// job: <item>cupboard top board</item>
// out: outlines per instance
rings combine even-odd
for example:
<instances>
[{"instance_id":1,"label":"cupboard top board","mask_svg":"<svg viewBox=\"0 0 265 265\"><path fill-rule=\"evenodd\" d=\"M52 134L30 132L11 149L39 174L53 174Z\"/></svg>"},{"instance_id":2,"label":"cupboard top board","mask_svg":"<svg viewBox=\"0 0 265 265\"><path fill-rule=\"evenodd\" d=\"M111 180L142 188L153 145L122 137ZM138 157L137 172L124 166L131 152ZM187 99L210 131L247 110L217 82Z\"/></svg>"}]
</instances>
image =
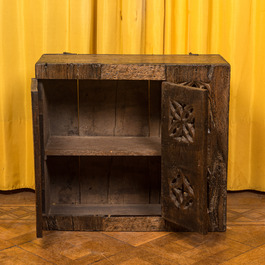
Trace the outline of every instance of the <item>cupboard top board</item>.
<instances>
[{"instance_id":1,"label":"cupboard top board","mask_svg":"<svg viewBox=\"0 0 265 265\"><path fill-rule=\"evenodd\" d=\"M39 79L80 79L125 80L167 80L167 70L172 71L175 66L212 66L224 66L229 67L229 65L223 57L219 55L113 55L105 55L63 54L43 54L35 66L36 78Z\"/></svg>"}]
</instances>

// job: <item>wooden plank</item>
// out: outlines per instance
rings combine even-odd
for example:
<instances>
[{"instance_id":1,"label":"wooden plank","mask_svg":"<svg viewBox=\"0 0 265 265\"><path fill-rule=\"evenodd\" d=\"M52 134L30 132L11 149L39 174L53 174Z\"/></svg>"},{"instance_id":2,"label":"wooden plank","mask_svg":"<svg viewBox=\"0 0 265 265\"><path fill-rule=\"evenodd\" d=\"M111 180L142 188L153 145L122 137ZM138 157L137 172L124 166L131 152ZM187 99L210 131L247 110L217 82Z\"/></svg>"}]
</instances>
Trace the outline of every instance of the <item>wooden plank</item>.
<instances>
[{"instance_id":1,"label":"wooden plank","mask_svg":"<svg viewBox=\"0 0 265 265\"><path fill-rule=\"evenodd\" d=\"M160 185L160 161L159 157L109 157L105 156L101 157L97 156L93 156L89 157L85 156L80 158L80 184L81 204L88 204L95 203L100 204L104 203L115 204L129 204L127 203L140 204L159 203L161 186Z\"/></svg>"},{"instance_id":2,"label":"wooden plank","mask_svg":"<svg viewBox=\"0 0 265 265\"><path fill-rule=\"evenodd\" d=\"M80 86L79 93L80 97L79 102L79 125L80 123L79 134L81 136L111 136L115 135L116 105L117 81L106 81L84 80L80 80L79 85Z\"/></svg>"},{"instance_id":3,"label":"wooden plank","mask_svg":"<svg viewBox=\"0 0 265 265\"><path fill-rule=\"evenodd\" d=\"M45 155L45 147L48 141L50 134L49 121L46 96L45 95L43 82L40 80L38 81L39 111L40 135L39 134L40 139L41 153L42 183L42 207L43 211L47 213L49 209L50 205L50 186L49 179L46 166Z\"/></svg>"},{"instance_id":4,"label":"wooden plank","mask_svg":"<svg viewBox=\"0 0 265 265\"><path fill-rule=\"evenodd\" d=\"M83 155L80 159L80 188L81 204L101 204L108 203L109 182L112 159L112 157L106 157L92 156L88 157Z\"/></svg>"},{"instance_id":5,"label":"wooden plank","mask_svg":"<svg viewBox=\"0 0 265 265\"><path fill-rule=\"evenodd\" d=\"M161 215L161 204L79 204L75 205L67 204L55 204L51 206L49 214L52 215L75 216L83 216L94 215L107 216L111 215L118 216L130 215L132 216L136 215L145 216L152 216Z\"/></svg>"},{"instance_id":6,"label":"wooden plank","mask_svg":"<svg viewBox=\"0 0 265 265\"><path fill-rule=\"evenodd\" d=\"M48 213L50 209L51 201L51 185L49 173L47 166L47 161L45 158L43 162L44 168L44 173L43 177L44 181L43 187L44 187L42 194L43 197L42 204L44 211L44 213Z\"/></svg>"},{"instance_id":7,"label":"wooden plank","mask_svg":"<svg viewBox=\"0 0 265 265\"><path fill-rule=\"evenodd\" d=\"M66 64L118 64L151 64L188 65L200 64L204 65L208 65L213 64L213 65L222 64L229 64L219 55L201 55L197 56L183 55L138 55L140 54L128 55L110 54L106 55L96 54L98 55L86 54L71 55L63 54L43 54L36 64L38 66L45 63L50 64L59 64L57 65ZM38 72L38 67L36 67L36 72Z\"/></svg>"},{"instance_id":8,"label":"wooden plank","mask_svg":"<svg viewBox=\"0 0 265 265\"><path fill-rule=\"evenodd\" d=\"M165 80L165 66L163 65L157 65L127 64L103 64L101 68L101 79L112 80Z\"/></svg>"},{"instance_id":9,"label":"wooden plank","mask_svg":"<svg viewBox=\"0 0 265 265\"><path fill-rule=\"evenodd\" d=\"M160 203L161 191L161 157L150 157L148 160L148 165L149 171L148 169L149 179L149 202L150 204L155 203Z\"/></svg>"},{"instance_id":10,"label":"wooden plank","mask_svg":"<svg viewBox=\"0 0 265 265\"><path fill-rule=\"evenodd\" d=\"M103 229L103 219L105 218L98 216L90 216L92 217L84 216L72 216L73 224L73 230L76 231L102 231Z\"/></svg>"},{"instance_id":11,"label":"wooden plank","mask_svg":"<svg viewBox=\"0 0 265 265\"><path fill-rule=\"evenodd\" d=\"M207 90L165 82L162 86L162 153L161 157L162 161L162 216L168 221L190 231L195 231L203 233L207 233L208 228L207 219L207 139L208 102L207 99Z\"/></svg>"},{"instance_id":12,"label":"wooden plank","mask_svg":"<svg viewBox=\"0 0 265 265\"><path fill-rule=\"evenodd\" d=\"M73 63L63 64L55 64L47 62L39 64L37 63L35 68L36 70L36 78L41 79L51 79L49 80L56 79L100 79L101 75L101 66L98 64L82 64L78 63L74 64Z\"/></svg>"},{"instance_id":13,"label":"wooden plank","mask_svg":"<svg viewBox=\"0 0 265 265\"><path fill-rule=\"evenodd\" d=\"M148 117L149 119L148 110L148 85L147 81L119 81L117 89L116 118L115 127L115 136L149 136L149 124Z\"/></svg>"},{"instance_id":14,"label":"wooden plank","mask_svg":"<svg viewBox=\"0 0 265 265\"><path fill-rule=\"evenodd\" d=\"M212 78L208 87L209 95L209 112L208 147L208 185L209 189L208 200L209 222L210 226L208 231L225 231L226 227L227 181L228 150L229 102L230 68L231 67L215 66L213 72Z\"/></svg>"},{"instance_id":15,"label":"wooden plank","mask_svg":"<svg viewBox=\"0 0 265 265\"><path fill-rule=\"evenodd\" d=\"M63 136L74 135L78 135L78 117L77 94L77 85L75 80L42 80L46 100L47 104L47 114L44 118L48 119L50 135L58 135ZM47 120L43 123L47 124Z\"/></svg>"},{"instance_id":16,"label":"wooden plank","mask_svg":"<svg viewBox=\"0 0 265 265\"><path fill-rule=\"evenodd\" d=\"M198 56L180 55L77 55L47 54L42 56L36 64L35 68L36 78L41 79L107 79L142 80L165 80L166 76L165 65L192 65L196 64L203 65L227 65L227 62L219 55L202 55Z\"/></svg>"},{"instance_id":17,"label":"wooden plank","mask_svg":"<svg viewBox=\"0 0 265 265\"><path fill-rule=\"evenodd\" d=\"M130 231L139 232L150 232L161 231L165 231L165 226L164 219L159 216L148 216L142 217L132 216L130 217L105 217L103 220L103 228L102 230L107 232L132 232Z\"/></svg>"},{"instance_id":18,"label":"wooden plank","mask_svg":"<svg viewBox=\"0 0 265 265\"><path fill-rule=\"evenodd\" d=\"M148 107L148 82L144 81L109 81L80 80L80 109L79 113L80 127L80 136L99 136L149 136ZM152 121L160 119L160 113L157 112L160 110L160 92L157 85L152 92L152 101L155 101L152 105ZM159 124L154 122L151 124L157 128L151 128L159 132ZM157 132L155 136L160 136Z\"/></svg>"},{"instance_id":19,"label":"wooden plank","mask_svg":"<svg viewBox=\"0 0 265 265\"><path fill-rule=\"evenodd\" d=\"M159 137L104 137L96 136L98 137L78 136L51 136L45 149L45 155L80 156L146 156L160 156L161 152L161 145Z\"/></svg>"},{"instance_id":20,"label":"wooden plank","mask_svg":"<svg viewBox=\"0 0 265 265\"><path fill-rule=\"evenodd\" d=\"M167 75L166 80L169 82L177 83L192 82L203 82L207 83L210 82L213 72L214 66L209 64L210 65L167 65L166 67L166 71Z\"/></svg>"},{"instance_id":21,"label":"wooden plank","mask_svg":"<svg viewBox=\"0 0 265 265\"><path fill-rule=\"evenodd\" d=\"M150 127L150 136L152 137L156 137L156 136L160 137L161 133L160 131L161 123L161 90L162 82L158 81L150 81L150 107L149 111Z\"/></svg>"},{"instance_id":22,"label":"wooden plank","mask_svg":"<svg viewBox=\"0 0 265 265\"><path fill-rule=\"evenodd\" d=\"M36 204L36 233L37 237L42 237L42 191L41 160L41 156L40 135L39 121L38 94L38 82L36 79L32 79L31 88L32 107L33 123L34 148L34 155L35 177L35 182Z\"/></svg>"},{"instance_id":23,"label":"wooden plank","mask_svg":"<svg viewBox=\"0 0 265 265\"><path fill-rule=\"evenodd\" d=\"M52 230L69 231L73 231L74 229L73 220L71 216L49 216L43 215L43 230Z\"/></svg>"},{"instance_id":24,"label":"wooden plank","mask_svg":"<svg viewBox=\"0 0 265 265\"><path fill-rule=\"evenodd\" d=\"M79 203L79 183L78 185L79 172L78 165L79 167L78 157L74 157L62 156L64 157L56 156L51 156L53 157L48 157L46 162L50 185L50 199L51 205L60 203L71 204L75 204Z\"/></svg>"},{"instance_id":25,"label":"wooden plank","mask_svg":"<svg viewBox=\"0 0 265 265\"><path fill-rule=\"evenodd\" d=\"M49 136L50 136L49 119L48 110L47 101L44 89L44 85L41 79L38 81L39 97L39 106L41 109L40 115L42 116L42 127L43 127L41 132L43 135L43 142L44 146L47 144Z\"/></svg>"},{"instance_id":26,"label":"wooden plank","mask_svg":"<svg viewBox=\"0 0 265 265\"><path fill-rule=\"evenodd\" d=\"M147 216L143 217L139 216L115 217L88 216L69 216L47 215L43 215L43 229L46 230L76 231L91 231L126 232L135 231L142 232L146 232L165 231L165 224L164 219L159 216Z\"/></svg>"},{"instance_id":27,"label":"wooden plank","mask_svg":"<svg viewBox=\"0 0 265 265\"><path fill-rule=\"evenodd\" d=\"M149 172L148 163L149 157L113 157L112 164L110 169L109 182L108 202L112 204L126 204L130 203L149 204L149 183L153 181L152 179L149 179Z\"/></svg>"}]
</instances>

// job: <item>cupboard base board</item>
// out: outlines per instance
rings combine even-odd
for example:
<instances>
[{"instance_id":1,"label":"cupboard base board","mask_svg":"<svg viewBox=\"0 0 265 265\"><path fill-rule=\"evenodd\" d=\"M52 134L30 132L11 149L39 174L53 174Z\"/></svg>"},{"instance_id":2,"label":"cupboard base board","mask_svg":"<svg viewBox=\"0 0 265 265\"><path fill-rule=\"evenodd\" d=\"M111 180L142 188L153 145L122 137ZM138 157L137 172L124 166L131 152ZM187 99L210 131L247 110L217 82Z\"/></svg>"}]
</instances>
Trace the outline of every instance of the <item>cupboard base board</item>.
<instances>
[{"instance_id":1,"label":"cupboard base board","mask_svg":"<svg viewBox=\"0 0 265 265\"><path fill-rule=\"evenodd\" d=\"M160 216L124 216L117 216L113 217L103 216L74 216L52 215L42 215L43 230L48 230L71 231L91 231L126 232L145 232L166 231L165 220Z\"/></svg>"}]
</instances>

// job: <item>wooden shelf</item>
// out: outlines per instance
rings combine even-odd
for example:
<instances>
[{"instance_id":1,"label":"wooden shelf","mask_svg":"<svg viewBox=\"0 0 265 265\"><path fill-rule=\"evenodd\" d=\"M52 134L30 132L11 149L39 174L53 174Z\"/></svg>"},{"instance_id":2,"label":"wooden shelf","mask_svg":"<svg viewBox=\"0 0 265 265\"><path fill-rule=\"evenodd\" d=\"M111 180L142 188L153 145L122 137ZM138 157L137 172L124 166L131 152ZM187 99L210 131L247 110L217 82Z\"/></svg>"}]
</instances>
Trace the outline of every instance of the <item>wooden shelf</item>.
<instances>
[{"instance_id":1,"label":"wooden shelf","mask_svg":"<svg viewBox=\"0 0 265 265\"><path fill-rule=\"evenodd\" d=\"M50 137L45 149L45 154L49 156L161 156L161 139L158 137L103 137L97 136L93 137L81 136L53 136Z\"/></svg>"},{"instance_id":2,"label":"wooden shelf","mask_svg":"<svg viewBox=\"0 0 265 265\"><path fill-rule=\"evenodd\" d=\"M111 215L120 216L130 215L131 216L161 216L161 204L86 204L72 205L58 204L56 205L52 205L49 212L49 215L62 215L83 216L94 215L107 216Z\"/></svg>"}]
</instances>

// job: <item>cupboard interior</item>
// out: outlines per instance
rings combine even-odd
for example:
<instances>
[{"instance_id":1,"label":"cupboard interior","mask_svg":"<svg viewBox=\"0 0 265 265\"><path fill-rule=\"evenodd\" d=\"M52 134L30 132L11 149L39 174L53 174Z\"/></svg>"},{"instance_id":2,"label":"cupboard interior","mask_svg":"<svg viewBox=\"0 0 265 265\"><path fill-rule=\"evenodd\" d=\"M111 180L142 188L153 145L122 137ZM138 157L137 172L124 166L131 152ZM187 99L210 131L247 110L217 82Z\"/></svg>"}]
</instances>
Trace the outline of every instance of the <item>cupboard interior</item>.
<instances>
[{"instance_id":1,"label":"cupboard interior","mask_svg":"<svg viewBox=\"0 0 265 265\"><path fill-rule=\"evenodd\" d=\"M44 213L52 215L112 215L116 216L131 215L161 215L160 197L161 193L161 148L160 131L161 109L161 81L139 81L87 80L41 80L42 88L40 92L43 104L43 129L44 151L46 159L44 163L45 189L44 199L45 203Z\"/></svg>"}]
</instances>

